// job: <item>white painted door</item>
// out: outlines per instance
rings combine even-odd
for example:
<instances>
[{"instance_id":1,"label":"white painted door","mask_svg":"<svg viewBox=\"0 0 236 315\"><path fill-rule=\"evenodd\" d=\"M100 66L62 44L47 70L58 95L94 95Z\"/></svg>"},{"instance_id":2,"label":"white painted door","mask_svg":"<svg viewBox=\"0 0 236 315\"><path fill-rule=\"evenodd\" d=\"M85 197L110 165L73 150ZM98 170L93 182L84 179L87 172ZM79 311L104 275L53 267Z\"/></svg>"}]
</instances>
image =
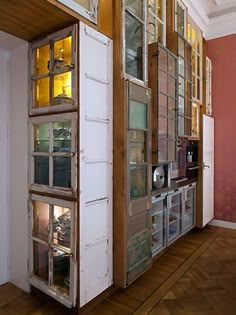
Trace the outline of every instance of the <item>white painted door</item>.
<instances>
[{"instance_id":1,"label":"white painted door","mask_svg":"<svg viewBox=\"0 0 236 315\"><path fill-rule=\"evenodd\" d=\"M80 110L80 306L82 306L106 289L112 284L112 159L112 87L113 83L112 78L112 68L113 64L112 55L112 41L108 38L80 22L80 102L79 106Z\"/></svg>"},{"instance_id":2,"label":"white painted door","mask_svg":"<svg viewBox=\"0 0 236 315\"><path fill-rule=\"evenodd\" d=\"M208 222L214 218L214 119L211 117L203 115L203 226L205 226Z\"/></svg>"}]
</instances>

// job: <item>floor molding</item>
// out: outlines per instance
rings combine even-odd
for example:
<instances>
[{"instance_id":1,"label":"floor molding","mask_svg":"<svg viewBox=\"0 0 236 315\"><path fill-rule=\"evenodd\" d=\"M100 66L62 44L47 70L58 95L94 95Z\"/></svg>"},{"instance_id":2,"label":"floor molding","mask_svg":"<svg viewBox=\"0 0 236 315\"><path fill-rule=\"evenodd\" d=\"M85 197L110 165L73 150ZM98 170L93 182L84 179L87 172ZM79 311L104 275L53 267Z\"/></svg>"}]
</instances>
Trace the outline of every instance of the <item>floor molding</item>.
<instances>
[{"instance_id":1,"label":"floor molding","mask_svg":"<svg viewBox=\"0 0 236 315\"><path fill-rule=\"evenodd\" d=\"M214 234L209 237L187 260L183 263L181 267L176 270L168 279L165 283L156 290L133 314L134 315L141 315L148 314L153 308L166 294L173 286L184 274L193 264L208 248L215 240L216 236L215 232Z\"/></svg>"},{"instance_id":2,"label":"floor molding","mask_svg":"<svg viewBox=\"0 0 236 315\"><path fill-rule=\"evenodd\" d=\"M219 220L214 219L207 224L214 226L227 228L232 229L236 229L236 224L235 222L231 222Z\"/></svg>"}]
</instances>

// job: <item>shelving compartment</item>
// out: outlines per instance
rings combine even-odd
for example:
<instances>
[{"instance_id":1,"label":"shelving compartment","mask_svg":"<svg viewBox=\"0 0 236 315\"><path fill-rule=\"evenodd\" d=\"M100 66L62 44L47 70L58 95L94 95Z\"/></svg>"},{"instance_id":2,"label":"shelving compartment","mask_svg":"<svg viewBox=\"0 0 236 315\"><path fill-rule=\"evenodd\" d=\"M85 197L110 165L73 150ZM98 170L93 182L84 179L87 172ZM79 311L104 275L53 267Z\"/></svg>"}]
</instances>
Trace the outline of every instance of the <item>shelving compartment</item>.
<instances>
[{"instance_id":1,"label":"shelving compartment","mask_svg":"<svg viewBox=\"0 0 236 315\"><path fill-rule=\"evenodd\" d=\"M193 184L189 187L186 187L184 190L184 209L182 221L182 231L185 232L194 226L195 220L195 200L196 186L197 185Z\"/></svg>"},{"instance_id":2,"label":"shelving compartment","mask_svg":"<svg viewBox=\"0 0 236 315\"><path fill-rule=\"evenodd\" d=\"M166 200L165 196L161 197L153 197L152 200L152 216L151 220L152 220L151 224L152 240L152 254L154 255L158 253L161 249L165 247L166 244L165 235L166 228L165 223L165 216Z\"/></svg>"},{"instance_id":3,"label":"shelving compartment","mask_svg":"<svg viewBox=\"0 0 236 315\"><path fill-rule=\"evenodd\" d=\"M167 200L167 235L168 241L167 239L168 244L170 243L178 237L181 233L181 224L182 204L182 189L181 189L176 192L172 192L168 195Z\"/></svg>"}]
</instances>

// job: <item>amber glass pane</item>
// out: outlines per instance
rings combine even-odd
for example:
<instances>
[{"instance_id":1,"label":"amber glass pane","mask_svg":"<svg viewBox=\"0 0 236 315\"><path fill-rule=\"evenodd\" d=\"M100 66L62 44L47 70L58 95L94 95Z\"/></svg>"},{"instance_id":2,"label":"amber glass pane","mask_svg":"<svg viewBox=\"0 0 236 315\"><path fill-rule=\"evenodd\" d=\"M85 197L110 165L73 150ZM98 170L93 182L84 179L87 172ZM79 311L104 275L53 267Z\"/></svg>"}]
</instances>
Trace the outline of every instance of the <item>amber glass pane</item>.
<instances>
[{"instance_id":1,"label":"amber glass pane","mask_svg":"<svg viewBox=\"0 0 236 315\"><path fill-rule=\"evenodd\" d=\"M73 0L88 10L90 10L90 0Z\"/></svg>"},{"instance_id":2,"label":"amber glass pane","mask_svg":"<svg viewBox=\"0 0 236 315\"><path fill-rule=\"evenodd\" d=\"M54 77L54 94L53 105L72 104L73 104L71 86L72 88L71 77L71 72L67 72L62 74L56 75Z\"/></svg>"},{"instance_id":3,"label":"amber glass pane","mask_svg":"<svg viewBox=\"0 0 236 315\"><path fill-rule=\"evenodd\" d=\"M34 81L34 108L45 107L49 106L50 105L49 86L49 77L45 77L47 78L44 78Z\"/></svg>"},{"instance_id":4,"label":"amber glass pane","mask_svg":"<svg viewBox=\"0 0 236 315\"><path fill-rule=\"evenodd\" d=\"M71 246L71 210L68 208L66 208L54 205L53 214L54 221L53 224L53 243L57 245L59 245L70 248Z\"/></svg>"},{"instance_id":5,"label":"amber glass pane","mask_svg":"<svg viewBox=\"0 0 236 315\"><path fill-rule=\"evenodd\" d=\"M39 75L47 73L49 71L48 67L50 58L50 49L49 45L45 45L35 49L34 54L34 75Z\"/></svg>"},{"instance_id":6,"label":"amber glass pane","mask_svg":"<svg viewBox=\"0 0 236 315\"><path fill-rule=\"evenodd\" d=\"M65 252L58 250L54 250L53 253L53 286L54 286L59 290L66 294L69 294L70 280L70 256L68 256Z\"/></svg>"},{"instance_id":7,"label":"amber glass pane","mask_svg":"<svg viewBox=\"0 0 236 315\"><path fill-rule=\"evenodd\" d=\"M48 274L49 266L48 262L49 250L48 246L45 245L40 243L34 242L33 243L33 274L37 276L46 282L48 282Z\"/></svg>"},{"instance_id":8,"label":"amber glass pane","mask_svg":"<svg viewBox=\"0 0 236 315\"><path fill-rule=\"evenodd\" d=\"M34 151L37 152L49 152L49 124L48 123L44 124L34 125Z\"/></svg>"},{"instance_id":9,"label":"amber glass pane","mask_svg":"<svg viewBox=\"0 0 236 315\"><path fill-rule=\"evenodd\" d=\"M33 204L33 236L34 236L48 242L49 230L49 204L37 201L34 201Z\"/></svg>"},{"instance_id":10,"label":"amber glass pane","mask_svg":"<svg viewBox=\"0 0 236 315\"><path fill-rule=\"evenodd\" d=\"M53 68L55 72L61 71L65 71L70 69L71 63L71 55L72 47L71 49L72 37L70 36L68 37L67 37L54 43L54 66Z\"/></svg>"}]
</instances>

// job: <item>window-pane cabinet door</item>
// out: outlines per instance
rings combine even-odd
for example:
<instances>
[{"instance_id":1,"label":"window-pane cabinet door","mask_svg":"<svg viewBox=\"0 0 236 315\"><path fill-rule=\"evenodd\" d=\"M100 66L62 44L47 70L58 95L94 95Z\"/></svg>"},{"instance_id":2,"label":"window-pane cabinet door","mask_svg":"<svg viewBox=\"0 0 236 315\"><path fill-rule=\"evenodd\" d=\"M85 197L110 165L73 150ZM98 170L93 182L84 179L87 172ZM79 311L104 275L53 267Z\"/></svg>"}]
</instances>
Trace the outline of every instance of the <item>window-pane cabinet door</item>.
<instances>
[{"instance_id":1,"label":"window-pane cabinet door","mask_svg":"<svg viewBox=\"0 0 236 315\"><path fill-rule=\"evenodd\" d=\"M75 203L63 200L45 197L37 195L31 195L30 202L30 217L31 221L30 248L30 269L29 280L31 284L48 294L51 295L59 301L69 307L74 306L76 301L76 282L77 276L76 253L77 228L76 220L77 216L76 211L77 211Z\"/></svg>"},{"instance_id":2,"label":"window-pane cabinet door","mask_svg":"<svg viewBox=\"0 0 236 315\"><path fill-rule=\"evenodd\" d=\"M31 118L30 132L31 142L31 164L30 177L31 189L39 191L47 191L53 193L57 192L63 195L74 195L76 192L76 183L75 179L76 173L76 143L76 115L74 114L52 115L48 116Z\"/></svg>"},{"instance_id":3,"label":"window-pane cabinet door","mask_svg":"<svg viewBox=\"0 0 236 315\"><path fill-rule=\"evenodd\" d=\"M76 42L75 38L76 32L76 27L71 27L51 35L44 40L39 41L31 45L31 82L32 88L30 110L31 114L45 113L59 111L70 110L76 107L76 68Z\"/></svg>"}]
</instances>

